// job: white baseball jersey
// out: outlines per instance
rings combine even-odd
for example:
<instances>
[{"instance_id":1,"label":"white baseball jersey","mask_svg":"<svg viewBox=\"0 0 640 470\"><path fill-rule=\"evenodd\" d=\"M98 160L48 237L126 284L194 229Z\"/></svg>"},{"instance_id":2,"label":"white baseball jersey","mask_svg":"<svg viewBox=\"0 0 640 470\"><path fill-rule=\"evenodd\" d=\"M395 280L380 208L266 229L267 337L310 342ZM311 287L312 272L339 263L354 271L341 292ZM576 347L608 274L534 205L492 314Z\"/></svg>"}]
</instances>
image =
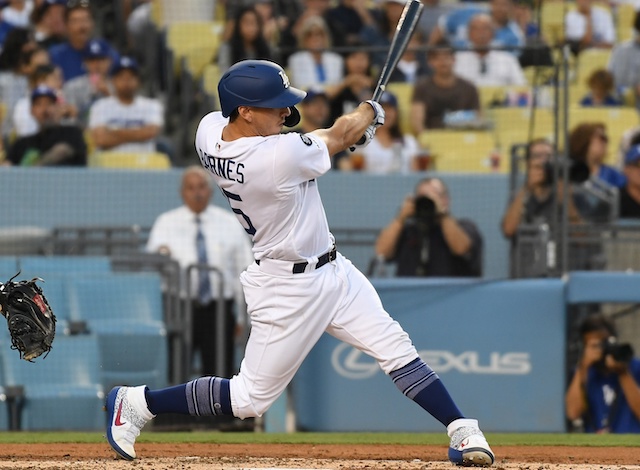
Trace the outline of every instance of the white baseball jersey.
<instances>
[{"instance_id":1,"label":"white baseball jersey","mask_svg":"<svg viewBox=\"0 0 640 470\"><path fill-rule=\"evenodd\" d=\"M329 251L334 243L318 191L316 178L331 169L331 161L325 143L312 135L295 133L250 137L228 142L222 141L221 134L228 121L220 112L212 112L203 118L197 130L195 143L202 165L214 176L214 180L226 195L233 210L245 229L252 236L254 256L259 260L266 258L295 261L310 260Z\"/></svg>"}]
</instances>

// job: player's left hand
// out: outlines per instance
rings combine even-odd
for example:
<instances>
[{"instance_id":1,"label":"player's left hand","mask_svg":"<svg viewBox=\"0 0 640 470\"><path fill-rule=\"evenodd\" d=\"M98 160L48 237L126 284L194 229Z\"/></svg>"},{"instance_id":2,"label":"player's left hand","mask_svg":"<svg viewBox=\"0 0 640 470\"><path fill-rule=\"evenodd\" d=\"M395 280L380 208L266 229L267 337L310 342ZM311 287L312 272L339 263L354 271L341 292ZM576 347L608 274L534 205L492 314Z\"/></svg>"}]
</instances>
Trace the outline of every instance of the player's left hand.
<instances>
[{"instance_id":1,"label":"player's left hand","mask_svg":"<svg viewBox=\"0 0 640 470\"><path fill-rule=\"evenodd\" d=\"M374 117L371 123L376 128L380 127L384 125L385 119L385 112L383 107L376 101L370 100L365 101L373 108L374 112Z\"/></svg>"},{"instance_id":2,"label":"player's left hand","mask_svg":"<svg viewBox=\"0 0 640 470\"><path fill-rule=\"evenodd\" d=\"M376 127L373 123L366 128L361 139L357 143L350 147L350 149L352 152L359 148L363 148L367 146L372 140L375 135Z\"/></svg>"}]
</instances>

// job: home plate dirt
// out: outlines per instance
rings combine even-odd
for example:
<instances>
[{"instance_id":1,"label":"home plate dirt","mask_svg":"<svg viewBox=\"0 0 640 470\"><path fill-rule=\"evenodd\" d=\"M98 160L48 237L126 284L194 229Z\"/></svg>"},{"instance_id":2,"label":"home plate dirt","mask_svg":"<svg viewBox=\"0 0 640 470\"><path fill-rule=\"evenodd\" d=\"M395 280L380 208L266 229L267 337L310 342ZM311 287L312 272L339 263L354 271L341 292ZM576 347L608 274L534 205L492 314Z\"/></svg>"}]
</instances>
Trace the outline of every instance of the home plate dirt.
<instances>
[{"instance_id":1,"label":"home plate dirt","mask_svg":"<svg viewBox=\"0 0 640 470\"><path fill-rule=\"evenodd\" d=\"M284 470L354 470L358 469L375 470L452 470L456 468L446 461L446 446L386 445L242 444L190 443L139 443L136 447L139 458L132 462L117 460L106 442L102 444L4 444L0 446L0 469L95 470L261 470L273 469ZM497 460L492 468L498 470L640 470L640 447L578 447L556 446L539 447L527 446L495 446Z\"/></svg>"}]
</instances>

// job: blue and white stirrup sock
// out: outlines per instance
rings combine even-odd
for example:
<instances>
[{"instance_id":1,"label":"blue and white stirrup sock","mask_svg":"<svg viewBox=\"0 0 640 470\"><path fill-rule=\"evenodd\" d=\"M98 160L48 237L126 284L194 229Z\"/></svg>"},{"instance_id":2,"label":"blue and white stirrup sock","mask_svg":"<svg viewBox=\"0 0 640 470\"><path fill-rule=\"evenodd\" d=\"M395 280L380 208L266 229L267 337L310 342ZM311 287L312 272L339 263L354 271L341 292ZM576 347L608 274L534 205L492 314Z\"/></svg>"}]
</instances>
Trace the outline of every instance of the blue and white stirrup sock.
<instances>
[{"instance_id":1,"label":"blue and white stirrup sock","mask_svg":"<svg viewBox=\"0 0 640 470\"><path fill-rule=\"evenodd\" d=\"M452 399L438 375L421 359L417 358L405 366L389 374L394 383L403 394L414 401L433 416L445 426L447 426L453 421L464 416Z\"/></svg>"},{"instance_id":2,"label":"blue and white stirrup sock","mask_svg":"<svg viewBox=\"0 0 640 470\"><path fill-rule=\"evenodd\" d=\"M232 415L229 380L217 377L202 377L184 384L159 390L153 391L147 389L145 394L149 410L154 414L172 413L187 414L195 416L207 416Z\"/></svg>"}]
</instances>

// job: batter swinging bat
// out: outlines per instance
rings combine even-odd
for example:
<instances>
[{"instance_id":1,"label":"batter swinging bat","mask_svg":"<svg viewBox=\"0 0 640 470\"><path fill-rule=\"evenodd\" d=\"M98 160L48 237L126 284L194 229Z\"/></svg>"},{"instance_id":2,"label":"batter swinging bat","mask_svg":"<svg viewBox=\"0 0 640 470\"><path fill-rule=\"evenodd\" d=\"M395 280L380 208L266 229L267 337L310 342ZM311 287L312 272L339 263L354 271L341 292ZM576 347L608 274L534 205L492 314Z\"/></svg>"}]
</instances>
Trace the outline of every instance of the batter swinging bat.
<instances>
[{"instance_id":1,"label":"batter swinging bat","mask_svg":"<svg viewBox=\"0 0 640 470\"><path fill-rule=\"evenodd\" d=\"M401 16L397 24L395 33L377 84L374 90L372 100L379 101L399 60L406 50L409 40L416 26L424 5L418 0L408 0L404 8ZM364 135L358 142L358 144L364 143Z\"/></svg>"}]
</instances>

